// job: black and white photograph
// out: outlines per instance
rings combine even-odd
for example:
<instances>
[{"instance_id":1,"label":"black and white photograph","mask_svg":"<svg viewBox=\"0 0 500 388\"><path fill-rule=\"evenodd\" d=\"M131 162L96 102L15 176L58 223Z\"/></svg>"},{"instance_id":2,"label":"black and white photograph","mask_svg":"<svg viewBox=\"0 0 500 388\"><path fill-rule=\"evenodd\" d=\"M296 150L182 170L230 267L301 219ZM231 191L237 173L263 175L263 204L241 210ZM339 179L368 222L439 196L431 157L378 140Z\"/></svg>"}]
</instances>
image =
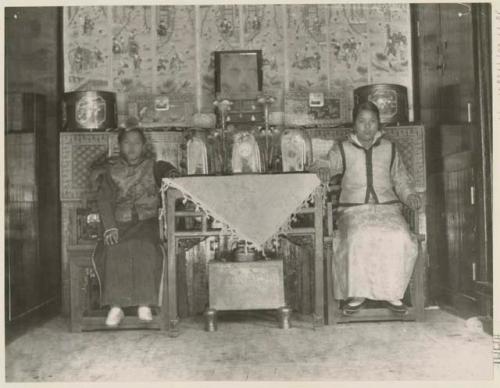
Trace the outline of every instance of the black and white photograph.
<instances>
[{"instance_id":1,"label":"black and white photograph","mask_svg":"<svg viewBox=\"0 0 500 388\"><path fill-rule=\"evenodd\" d=\"M247 382L274 384L292 382L417 382L493 383L500 366L500 324L494 319L494 126L500 124L500 5L494 2L292 1L143 1L35 2L8 0L1 10L4 82L3 138L4 250L4 383L84 384L102 383Z\"/></svg>"}]
</instances>

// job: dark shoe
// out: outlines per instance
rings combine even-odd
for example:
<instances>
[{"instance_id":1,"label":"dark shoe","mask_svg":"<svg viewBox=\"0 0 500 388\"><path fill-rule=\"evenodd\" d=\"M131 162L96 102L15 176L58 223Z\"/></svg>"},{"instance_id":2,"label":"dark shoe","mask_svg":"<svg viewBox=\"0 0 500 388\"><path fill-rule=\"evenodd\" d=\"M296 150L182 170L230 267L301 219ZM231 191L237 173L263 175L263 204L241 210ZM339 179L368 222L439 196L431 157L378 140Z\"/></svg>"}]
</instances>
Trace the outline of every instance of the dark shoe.
<instances>
[{"instance_id":1,"label":"dark shoe","mask_svg":"<svg viewBox=\"0 0 500 388\"><path fill-rule=\"evenodd\" d=\"M354 306L348 304L348 303L344 306L342 310L344 315L351 315L356 313L362 309L366 303L366 300L359 304Z\"/></svg>"},{"instance_id":2,"label":"dark shoe","mask_svg":"<svg viewBox=\"0 0 500 388\"><path fill-rule=\"evenodd\" d=\"M408 307L403 304L399 305L395 305L389 302L390 301L385 301L386 307L392 311L393 312L402 315L404 315L408 313Z\"/></svg>"}]
</instances>

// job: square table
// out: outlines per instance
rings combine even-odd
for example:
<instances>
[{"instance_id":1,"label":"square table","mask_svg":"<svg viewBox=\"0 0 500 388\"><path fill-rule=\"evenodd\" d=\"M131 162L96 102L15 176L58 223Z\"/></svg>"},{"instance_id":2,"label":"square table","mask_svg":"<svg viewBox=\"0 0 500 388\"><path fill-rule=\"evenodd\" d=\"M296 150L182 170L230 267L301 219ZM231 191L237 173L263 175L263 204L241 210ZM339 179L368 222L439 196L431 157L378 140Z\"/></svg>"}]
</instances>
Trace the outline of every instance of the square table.
<instances>
[{"instance_id":1,"label":"square table","mask_svg":"<svg viewBox=\"0 0 500 388\"><path fill-rule=\"evenodd\" d=\"M230 236L251 242L254 246L263 247L271 239L283 234L290 238L309 239L314 249L314 311L315 321L324 323L324 294L323 281L324 273L323 250L323 188L315 174L305 173L287 173L283 174L237 174L229 176L198 176L174 178L164 178L162 188L162 215L160 220L161 232L167 251L167 264L166 268L167 284L163 300L167 302L169 327L175 331L178 320L177 305L176 258L178 253L211 236ZM208 329L215 320L215 309L228 310L263 309L278 308L281 313L281 327L287 327L289 312L284 301L283 263L280 259L248 262L209 262L209 308L206 313ZM299 213L311 213L314 217L314 227L292 228L289 223L291 216ZM182 231L176 229L176 219L197 217L201 218L201 230ZM176 209L176 202L180 199L193 202L197 209L190 211ZM210 216L225 226L220 230L209 229L207 220ZM257 283L263 288L256 291ZM308 201L312 201L315 205L309 206ZM270 293L266 301L265 292Z\"/></svg>"}]
</instances>

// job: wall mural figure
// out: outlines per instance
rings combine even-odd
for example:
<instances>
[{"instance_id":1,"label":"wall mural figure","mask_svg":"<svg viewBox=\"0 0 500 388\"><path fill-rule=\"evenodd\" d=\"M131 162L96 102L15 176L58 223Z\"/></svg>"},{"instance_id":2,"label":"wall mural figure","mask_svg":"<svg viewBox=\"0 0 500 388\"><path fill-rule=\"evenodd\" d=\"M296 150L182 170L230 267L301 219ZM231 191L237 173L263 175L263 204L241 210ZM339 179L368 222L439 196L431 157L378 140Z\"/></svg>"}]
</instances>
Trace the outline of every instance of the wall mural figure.
<instances>
[{"instance_id":1,"label":"wall mural figure","mask_svg":"<svg viewBox=\"0 0 500 388\"><path fill-rule=\"evenodd\" d=\"M407 4L321 4L257 5L156 6L64 7L65 91L89 89L112 90L122 95L122 110L138 99L138 94L165 94L170 96L171 107L190 106L193 111L197 104L196 92L201 89L201 112L213 114L214 80L214 50L261 49L263 56L263 89L278 98L272 109L277 123L293 116L292 124L303 125L309 123L334 124L349 120L353 89L368 83L397 83L409 88L411 100L411 73L409 8ZM336 121L308 114L307 95L310 90L327 92L326 97L340 100L342 118ZM199 14L199 45L196 46L195 13ZM162 111L158 121L171 120L170 111ZM198 79L196 64L197 55L201 62L201 73ZM189 114L179 112L174 116L188 118ZM286 75L289 84L285 86Z\"/></svg>"}]
</instances>

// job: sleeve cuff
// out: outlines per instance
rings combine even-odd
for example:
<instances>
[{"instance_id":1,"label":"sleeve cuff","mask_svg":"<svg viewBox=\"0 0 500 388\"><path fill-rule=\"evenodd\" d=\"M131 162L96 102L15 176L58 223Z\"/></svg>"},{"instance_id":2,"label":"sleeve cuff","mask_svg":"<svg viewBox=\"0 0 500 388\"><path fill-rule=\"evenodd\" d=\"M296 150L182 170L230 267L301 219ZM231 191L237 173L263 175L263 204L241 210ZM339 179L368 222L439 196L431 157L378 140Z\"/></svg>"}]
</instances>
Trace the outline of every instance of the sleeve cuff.
<instances>
[{"instance_id":1,"label":"sleeve cuff","mask_svg":"<svg viewBox=\"0 0 500 388\"><path fill-rule=\"evenodd\" d=\"M105 236L112 231L118 231L118 228L114 227L110 228L109 228L104 231L103 235Z\"/></svg>"}]
</instances>

